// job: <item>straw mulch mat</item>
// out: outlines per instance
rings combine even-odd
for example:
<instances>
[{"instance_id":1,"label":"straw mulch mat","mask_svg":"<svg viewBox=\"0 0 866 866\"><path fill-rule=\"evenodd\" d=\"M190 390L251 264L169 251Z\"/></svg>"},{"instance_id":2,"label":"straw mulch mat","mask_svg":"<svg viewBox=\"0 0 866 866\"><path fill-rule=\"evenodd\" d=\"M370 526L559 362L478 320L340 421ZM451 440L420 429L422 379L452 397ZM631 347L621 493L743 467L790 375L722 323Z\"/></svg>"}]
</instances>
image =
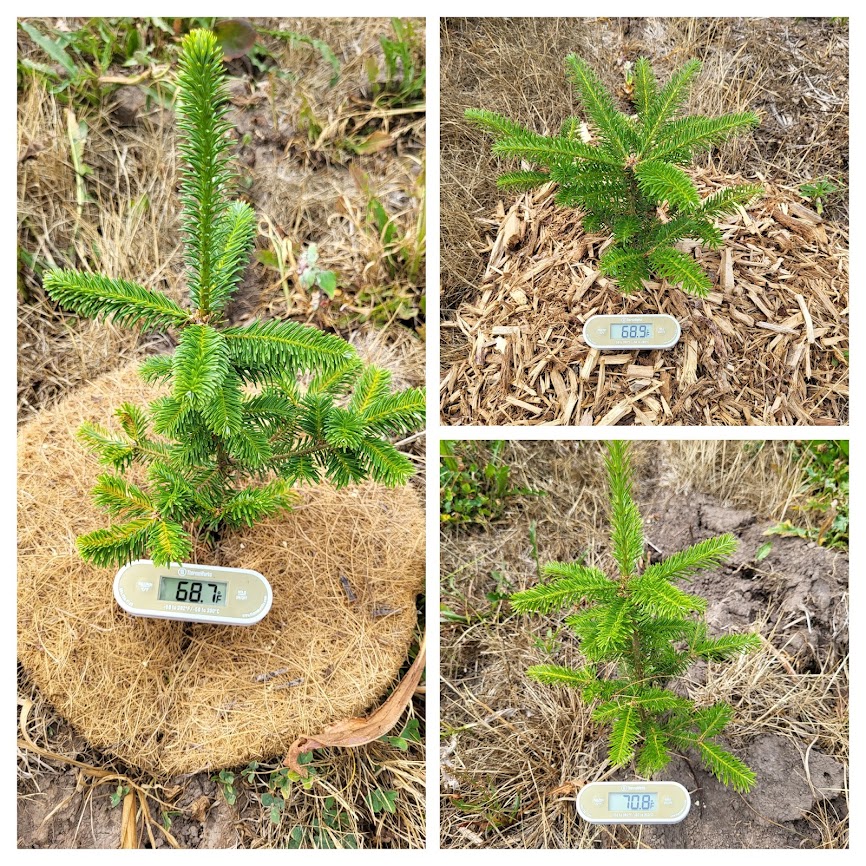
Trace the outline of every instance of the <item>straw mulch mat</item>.
<instances>
[{"instance_id":1,"label":"straw mulch mat","mask_svg":"<svg viewBox=\"0 0 866 866\"><path fill-rule=\"evenodd\" d=\"M695 299L666 284L648 283L645 290L628 297L598 272L598 260L608 237L583 233L579 212L555 205L553 184L521 195L506 214L502 205L490 224L496 230L485 275L477 292L461 306L443 339L464 347L441 381L441 415L446 424L715 425L834 425L848 422L848 276L847 235L798 203L794 192L765 183L765 197L719 224L727 243L721 251L704 250L689 241L680 246L698 259L717 284L707 299ZM594 313L660 313L671 313L682 325L682 340L671 350L618 352L592 350L583 342L582 325ZM703 195L741 180L697 170L694 175Z\"/></svg>"},{"instance_id":2,"label":"straw mulch mat","mask_svg":"<svg viewBox=\"0 0 866 866\"><path fill-rule=\"evenodd\" d=\"M18 441L19 504L18 645L22 665L49 701L94 746L114 754L126 763L163 776L238 765L283 754L298 736L313 734L342 719L365 713L397 679L411 642L416 621L416 594L423 590L424 520L418 497L411 487L392 490L369 483L338 492L326 486L304 489L294 512L225 538L215 553L199 549L194 560L257 570L267 577L274 588L273 608L261 623L247 627L219 626L130 617L113 601L113 570L95 568L82 561L74 549L75 536L105 524L105 515L92 504L89 491L102 468L72 437L86 418L112 428L112 409L123 400L141 404L156 394L138 378L134 364L112 373L75 392L55 409L41 411L20 430Z\"/></svg>"}]
</instances>

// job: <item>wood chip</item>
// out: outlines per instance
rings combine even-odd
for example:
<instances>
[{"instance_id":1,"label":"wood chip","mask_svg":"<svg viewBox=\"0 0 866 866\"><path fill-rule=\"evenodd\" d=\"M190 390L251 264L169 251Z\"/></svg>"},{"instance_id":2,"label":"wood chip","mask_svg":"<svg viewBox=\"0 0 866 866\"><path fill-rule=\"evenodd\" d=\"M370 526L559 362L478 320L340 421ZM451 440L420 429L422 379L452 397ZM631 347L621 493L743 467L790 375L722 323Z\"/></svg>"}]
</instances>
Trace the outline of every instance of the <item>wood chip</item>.
<instances>
[{"instance_id":1,"label":"wood chip","mask_svg":"<svg viewBox=\"0 0 866 866\"><path fill-rule=\"evenodd\" d=\"M599 271L590 269L590 271L579 284L572 295L569 302L573 306L579 302L588 289L592 287L599 275Z\"/></svg>"},{"instance_id":2,"label":"wood chip","mask_svg":"<svg viewBox=\"0 0 866 866\"><path fill-rule=\"evenodd\" d=\"M802 294L796 294L795 298L801 310L806 329L807 339L810 344L815 342L815 334L813 322L804 298Z\"/></svg>"},{"instance_id":3,"label":"wood chip","mask_svg":"<svg viewBox=\"0 0 866 866\"><path fill-rule=\"evenodd\" d=\"M616 405L604 416L598 422L598 426L612 426L632 412L633 410L631 403L627 400L622 400Z\"/></svg>"},{"instance_id":4,"label":"wood chip","mask_svg":"<svg viewBox=\"0 0 866 866\"><path fill-rule=\"evenodd\" d=\"M646 281L643 291L624 297L614 281L599 275L598 257L611 240L607 235L585 235L577 213L554 204L555 185L525 193L479 221L489 249L484 279L442 326L443 356L448 358L440 387L442 419L444 424L599 424L754 425L845 424L848 418L848 234L801 205L792 191L765 182L765 197L719 223L726 241L722 251L693 248L701 266L719 278L716 288L701 302L662 282ZM626 313L669 313L682 324L682 339L672 349L653 352L605 352L589 348L582 340L582 326L590 315ZM704 196L741 181L706 169L690 170Z\"/></svg>"},{"instance_id":5,"label":"wood chip","mask_svg":"<svg viewBox=\"0 0 866 866\"><path fill-rule=\"evenodd\" d=\"M798 332L794 329L780 324L776 324L768 322L758 322L757 327L779 333L783 333L796 335Z\"/></svg>"},{"instance_id":6,"label":"wood chip","mask_svg":"<svg viewBox=\"0 0 866 866\"><path fill-rule=\"evenodd\" d=\"M626 370L626 375L630 377L638 377L651 378L655 373L655 369L653 366L639 365L629 365Z\"/></svg>"},{"instance_id":7,"label":"wood chip","mask_svg":"<svg viewBox=\"0 0 866 866\"><path fill-rule=\"evenodd\" d=\"M581 370L580 378L585 381L589 380L591 374L598 360L601 351L592 347L588 353Z\"/></svg>"},{"instance_id":8,"label":"wood chip","mask_svg":"<svg viewBox=\"0 0 866 866\"><path fill-rule=\"evenodd\" d=\"M519 408L536 415L540 414L543 410L539 407L531 405L508 394L505 399L508 403Z\"/></svg>"},{"instance_id":9,"label":"wood chip","mask_svg":"<svg viewBox=\"0 0 866 866\"><path fill-rule=\"evenodd\" d=\"M686 340L686 350L684 362L679 375L679 383L680 391L695 383L697 379L698 345L696 341L690 338Z\"/></svg>"},{"instance_id":10,"label":"wood chip","mask_svg":"<svg viewBox=\"0 0 866 866\"><path fill-rule=\"evenodd\" d=\"M808 208L797 202L792 201L787 203L787 208L788 212L815 225L822 223L824 219L816 212Z\"/></svg>"},{"instance_id":11,"label":"wood chip","mask_svg":"<svg viewBox=\"0 0 866 866\"><path fill-rule=\"evenodd\" d=\"M727 292L733 289L734 285L734 277L732 251L728 246L722 250L719 270L720 284L723 291Z\"/></svg>"},{"instance_id":12,"label":"wood chip","mask_svg":"<svg viewBox=\"0 0 866 866\"><path fill-rule=\"evenodd\" d=\"M528 298L525 292L522 289L516 288L510 290L510 295L512 299L519 305L528 305Z\"/></svg>"}]
</instances>

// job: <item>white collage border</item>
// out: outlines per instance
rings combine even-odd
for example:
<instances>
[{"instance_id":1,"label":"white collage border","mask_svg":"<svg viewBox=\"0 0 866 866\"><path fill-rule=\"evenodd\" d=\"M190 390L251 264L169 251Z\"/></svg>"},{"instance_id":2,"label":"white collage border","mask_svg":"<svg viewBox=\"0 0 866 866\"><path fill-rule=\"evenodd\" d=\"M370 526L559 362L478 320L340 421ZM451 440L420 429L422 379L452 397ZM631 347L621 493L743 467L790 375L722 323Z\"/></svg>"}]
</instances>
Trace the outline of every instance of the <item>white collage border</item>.
<instances>
[{"instance_id":1,"label":"white collage border","mask_svg":"<svg viewBox=\"0 0 866 866\"><path fill-rule=\"evenodd\" d=\"M151 10L154 14L199 15L289 16L297 11L323 16L414 16L427 18L427 227L427 389L426 486L428 651L427 674L427 850L417 851L292 851L207 851L172 856L204 858L221 863L260 858L338 858L363 865L398 856L419 863L465 862L490 865L493 857L525 861L538 855L531 851L457 850L439 849L439 788L438 784L439 726L439 573L438 460L440 439L724 439L804 439L851 438L851 510L855 525L851 545L851 608L859 613L861 589L855 584L866 571L858 528L866 462L860 459L857 447L866 447L860 403L866 401L860 375L864 361L852 353L851 419L849 428L815 427L662 427L442 427L439 422L438 280L439 268L439 18L450 16L589 16L598 11L620 15L690 16L712 14L782 17L849 13L851 30L851 139L863 150L862 92L865 40L860 37L866 14L857 15L852 2L834 3L831 8L816 8L816 3L732 2L722 8L664 0L604 3L603 10L588 2L448 2L444 0L322 2L297 10L291 2L253 2L242 6L214 0L206 6L183 1ZM3 144L6 196L3 216L8 259L3 326L8 330L0 345L0 369L4 390L2 445L0 545L7 558L4 579L11 586L15 535L15 486L16 302L12 273L16 191L15 78L15 19L19 16L58 17L73 15L111 16L148 14L148 9L106 2L19 3L4 16L7 41L6 69L2 100L7 123ZM0 801L3 847L15 859L39 857L38 862L107 862L117 856L114 851L43 851L31 855L16 849L15 755L12 746L12 706L7 706L7 771ZM859 664L854 664L850 714L855 723L849 785L854 790L850 849L831 855L848 861L863 846L858 818L864 816L860 788L863 778L864 697L854 685L863 682ZM3 613L4 668L6 687L3 692L11 703L16 692L14 595L9 591ZM624 851L544 851L542 856L556 862L629 856ZM742 852L742 857L785 858L785 866L826 856L810 850ZM850 193L853 237L858 238L860 205L864 192L859 165L851 173ZM851 270L853 319L856 323L864 317L859 258L855 255ZM654 864L694 861L695 851L651 850L639 855ZM725 850L699 851L701 859L718 862L731 855ZM856 628L851 629L852 656L859 661L862 650Z\"/></svg>"}]
</instances>

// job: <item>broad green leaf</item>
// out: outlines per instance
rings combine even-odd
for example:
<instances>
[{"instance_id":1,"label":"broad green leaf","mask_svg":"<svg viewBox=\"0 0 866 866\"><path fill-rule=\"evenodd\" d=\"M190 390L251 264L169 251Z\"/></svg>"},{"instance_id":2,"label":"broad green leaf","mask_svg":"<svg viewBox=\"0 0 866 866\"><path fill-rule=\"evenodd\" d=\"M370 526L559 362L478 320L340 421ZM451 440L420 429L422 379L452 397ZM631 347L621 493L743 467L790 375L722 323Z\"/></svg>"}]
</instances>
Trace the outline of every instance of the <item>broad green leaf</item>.
<instances>
[{"instance_id":1,"label":"broad green leaf","mask_svg":"<svg viewBox=\"0 0 866 866\"><path fill-rule=\"evenodd\" d=\"M236 59L248 53L256 42L257 36L256 30L246 18L233 18L219 21L215 23L213 30L219 42L226 60Z\"/></svg>"}]
</instances>

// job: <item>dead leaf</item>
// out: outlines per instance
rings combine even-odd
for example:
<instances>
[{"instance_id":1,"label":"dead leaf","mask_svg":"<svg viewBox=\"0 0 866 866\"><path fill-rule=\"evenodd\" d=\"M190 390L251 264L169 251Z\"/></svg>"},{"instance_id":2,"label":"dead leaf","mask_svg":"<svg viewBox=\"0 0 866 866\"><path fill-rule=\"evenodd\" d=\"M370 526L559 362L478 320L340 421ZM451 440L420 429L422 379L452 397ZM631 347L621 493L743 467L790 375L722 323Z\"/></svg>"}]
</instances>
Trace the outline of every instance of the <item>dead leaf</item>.
<instances>
[{"instance_id":1,"label":"dead leaf","mask_svg":"<svg viewBox=\"0 0 866 866\"><path fill-rule=\"evenodd\" d=\"M138 844L136 822L136 794L131 791L123 798L123 803L121 819L121 828L120 849L138 849Z\"/></svg>"},{"instance_id":2,"label":"dead leaf","mask_svg":"<svg viewBox=\"0 0 866 866\"><path fill-rule=\"evenodd\" d=\"M384 703L368 717L355 717L340 722L328 728L324 732L305 738L300 738L293 743L283 763L303 777L307 777L307 771L298 761L300 755L313 749L327 747L357 747L378 739L389 731L396 725L410 701L423 673L426 661L426 634L421 643L417 657L404 677Z\"/></svg>"},{"instance_id":3,"label":"dead leaf","mask_svg":"<svg viewBox=\"0 0 866 866\"><path fill-rule=\"evenodd\" d=\"M390 134L382 130L377 130L370 135L364 140L354 146L355 152L360 155L365 155L375 153L390 147L393 143L394 139Z\"/></svg>"},{"instance_id":4,"label":"dead leaf","mask_svg":"<svg viewBox=\"0 0 866 866\"><path fill-rule=\"evenodd\" d=\"M208 813L211 807L211 801L205 794L196 799L190 804L189 809L191 817L199 823L205 823Z\"/></svg>"},{"instance_id":5,"label":"dead leaf","mask_svg":"<svg viewBox=\"0 0 866 866\"><path fill-rule=\"evenodd\" d=\"M569 796L585 784L584 780L580 779L573 779L567 781L552 789L546 792L547 797Z\"/></svg>"}]
</instances>

